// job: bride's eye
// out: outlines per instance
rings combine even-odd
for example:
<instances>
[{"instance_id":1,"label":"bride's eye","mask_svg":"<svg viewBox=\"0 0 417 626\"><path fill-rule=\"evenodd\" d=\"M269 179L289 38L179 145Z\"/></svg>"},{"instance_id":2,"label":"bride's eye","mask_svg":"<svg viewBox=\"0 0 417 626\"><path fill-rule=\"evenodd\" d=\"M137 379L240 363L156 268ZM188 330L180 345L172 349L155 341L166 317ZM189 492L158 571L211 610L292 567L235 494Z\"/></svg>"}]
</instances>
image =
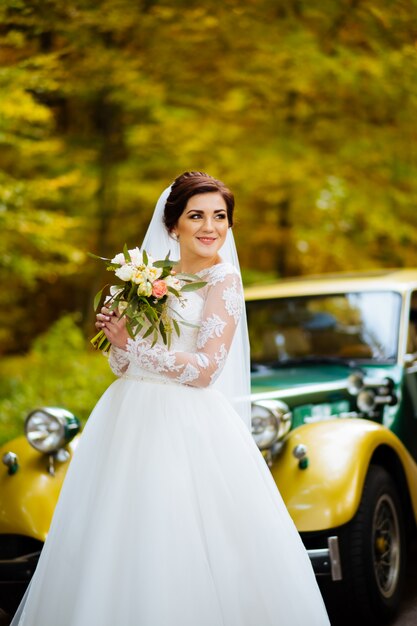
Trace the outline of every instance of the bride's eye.
<instances>
[{"instance_id":1,"label":"bride's eye","mask_svg":"<svg viewBox=\"0 0 417 626\"><path fill-rule=\"evenodd\" d=\"M190 219L199 218L201 217L201 215L196 213L197 214L191 214L189 215Z\"/></svg>"},{"instance_id":2,"label":"bride's eye","mask_svg":"<svg viewBox=\"0 0 417 626\"><path fill-rule=\"evenodd\" d=\"M226 219L227 216L226 213L219 213L221 214L217 214L216 217L220 220Z\"/></svg>"}]
</instances>

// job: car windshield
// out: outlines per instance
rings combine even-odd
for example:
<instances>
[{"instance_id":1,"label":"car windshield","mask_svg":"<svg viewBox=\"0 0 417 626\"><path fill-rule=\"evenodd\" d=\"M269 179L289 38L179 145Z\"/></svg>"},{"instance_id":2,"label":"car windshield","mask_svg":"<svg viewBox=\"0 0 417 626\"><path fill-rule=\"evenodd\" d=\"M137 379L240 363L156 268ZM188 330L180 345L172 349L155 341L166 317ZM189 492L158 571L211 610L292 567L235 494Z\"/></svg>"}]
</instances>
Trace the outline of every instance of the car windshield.
<instances>
[{"instance_id":1,"label":"car windshield","mask_svg":"<svg viewBox=\"0 0 417 626\"><path fill-rule=\"evenodd\" d=\"M398 333L401 302L401 297L398 293L384 291L270 299L247 302L247 310L252 360L253 364L277 365L298 361L310 362L332 360L394 362L397 356Z\"/></svg>"}]
</instances>

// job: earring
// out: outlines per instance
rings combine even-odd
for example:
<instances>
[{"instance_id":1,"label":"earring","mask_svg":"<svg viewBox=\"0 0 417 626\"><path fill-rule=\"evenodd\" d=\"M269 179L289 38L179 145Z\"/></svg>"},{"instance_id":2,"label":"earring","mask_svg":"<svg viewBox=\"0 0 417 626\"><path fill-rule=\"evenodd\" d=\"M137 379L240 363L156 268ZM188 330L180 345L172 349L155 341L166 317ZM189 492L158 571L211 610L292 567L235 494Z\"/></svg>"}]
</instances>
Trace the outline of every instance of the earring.
<instances>
[{"instance_id":1,"label":"earring","mask_svg":"<svg viewBox=\"0 0 417 626\"><path fill-rule=\"evenodd\" d=\"M172 233L172 236L178 243L179 239L179 235L175 233Z\"/></svg>"}]
</instances>

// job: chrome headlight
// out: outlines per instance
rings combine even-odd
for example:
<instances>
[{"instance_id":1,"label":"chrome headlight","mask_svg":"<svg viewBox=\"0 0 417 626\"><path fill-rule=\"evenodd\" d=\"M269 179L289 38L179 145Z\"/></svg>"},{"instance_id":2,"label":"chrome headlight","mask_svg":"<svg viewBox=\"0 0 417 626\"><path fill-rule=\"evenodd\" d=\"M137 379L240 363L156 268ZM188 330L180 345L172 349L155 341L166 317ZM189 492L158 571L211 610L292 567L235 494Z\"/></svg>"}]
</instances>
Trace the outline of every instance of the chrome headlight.
<instances>
[{"instance_id":1,"label":"chrome headlight","mask_svg":"<svg viewBox=\"0 0 417 626\"><path fill-rule=\"evenodd\" d=\"M366 389L366 388L359 392L357 399L357 405L360 411L364 413L368 413L374 410L377 404L376 399L376 393L371 389Z\"/></svg>"},{"instance_id":2,"label":"chrome headlight","mask_svg":"<svg viewBox=\"0 0 417 626\"><path fill-rule=\"evenodd\" d=\"M348 376L347 383L347 389L350 394L356 396L360 393L364 386L364 377L362 373L353 373Z\"/></svg>"},{"instance_id":3,"label":"chrome headlight","mask_svg":"<svg viewBox=\"0 0 417 626\"><path fill-rule=\"evenodd\" d=\"M281 401L275 400L260 400L252 403L252 434L256 443L261 450L266 449L271 447L275 441L281 439L287 434L291 427L292 415L287 405Z\"/></svg>"},{"instance_id":4,"label":"chrome headlight","mask_svg":"<svg viewBox=\"0 0 417 626\"><path fill-rule=\"evenodd\" d=\"M25 431L26 437L31 446L40 452L48 454L52 454L69 443L80 430L81 426L79 420L71 413L62 408L48 407L33 410L27 417L25 423Z\"/></svg>"}]
</instances>

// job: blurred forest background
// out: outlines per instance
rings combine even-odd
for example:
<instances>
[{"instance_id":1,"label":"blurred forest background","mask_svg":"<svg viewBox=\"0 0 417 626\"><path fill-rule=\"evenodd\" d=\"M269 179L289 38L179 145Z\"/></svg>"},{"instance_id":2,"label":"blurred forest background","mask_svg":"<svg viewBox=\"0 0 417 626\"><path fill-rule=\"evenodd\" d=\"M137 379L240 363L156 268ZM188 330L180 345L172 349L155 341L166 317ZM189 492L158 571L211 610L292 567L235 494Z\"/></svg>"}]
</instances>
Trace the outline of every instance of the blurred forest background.
<instances>
[{"instance_id":1,"label":"blurred forest background","mask_svg":"<svg viewBox=\"0 0 417 626\"><path fill-rule=\"evenodd\" d=\"M92 297L104 279L98 264L87 256L88 250L108 257L127 242L130 247L140 243L159 193L183 170L200 168L224 180L235 192L237 203L236 236L246 283L317 272L417 265L417 5L416 0L204 0L2 0L0 11L0 349L0 441L19 433L25 413L39 404L63 405L85 419L101 391L112 379L104 358L89 349L87 337L93 333Z\"/></svg>"}]
</instances>

